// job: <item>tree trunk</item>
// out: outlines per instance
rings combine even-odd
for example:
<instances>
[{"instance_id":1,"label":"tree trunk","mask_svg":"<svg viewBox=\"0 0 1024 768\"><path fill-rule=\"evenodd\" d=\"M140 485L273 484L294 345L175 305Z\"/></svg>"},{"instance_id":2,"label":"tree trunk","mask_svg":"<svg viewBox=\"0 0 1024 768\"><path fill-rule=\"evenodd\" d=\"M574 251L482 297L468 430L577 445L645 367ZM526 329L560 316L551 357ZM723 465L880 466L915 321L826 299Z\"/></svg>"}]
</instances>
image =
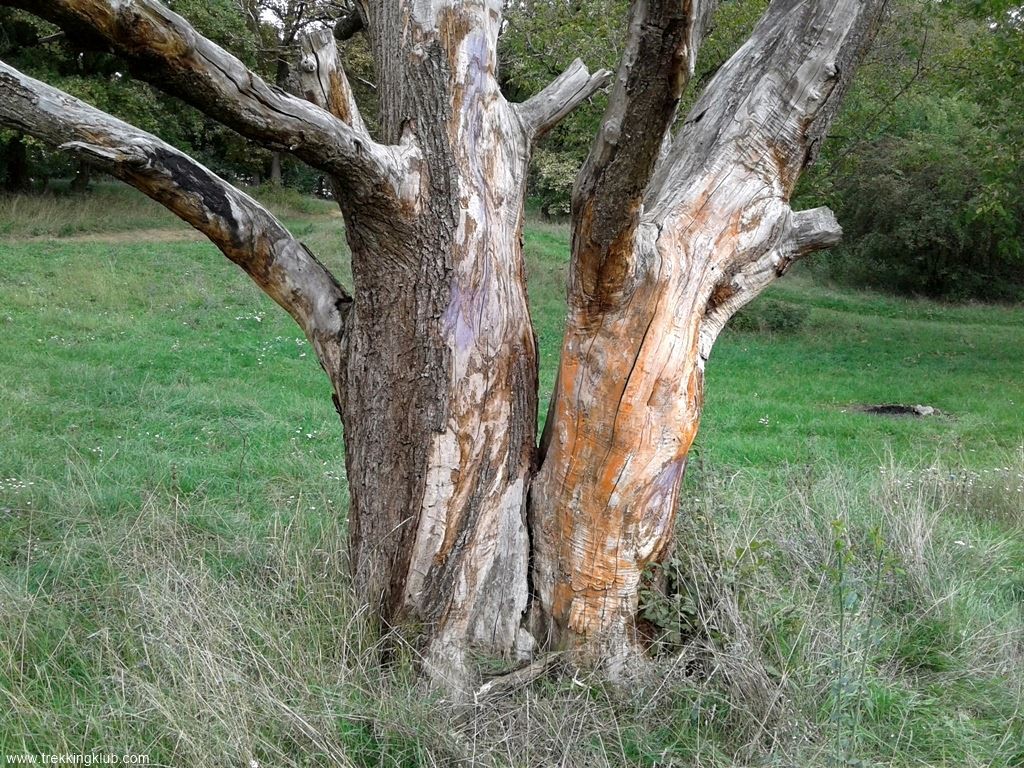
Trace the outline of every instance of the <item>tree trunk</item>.
<instances>
[{"instance_id":1,"label":"tree trunk","mask_svg":"<svg viewBox=\"0 0 1024 768\"><path fill-rule=\"evenodd\" d=\"M91 167L89 163L80 159L76 173L70 184L70 190L75 193L84 193L88 191L91 183Z\"/></svg>"},{"instance_id":2,"label":"tree trunk","mask_svg":"<svg viewBox=\"0 0 1024 768\"><path fill-rule=\"evenodd\" d=\"M282 153L278 151L271 152L270 179L272 186L278 187L282 186Z\"/></svg>"},{"instance_id":3,"label":"tree trunk","mask_svg":"<svg viewBox=\"0 0 1024 768\"><path fill-rule=\"evenodd\" d=\"M270 165L270 182L273 187L280 187L283 183L282 170L283 154L280 150L275 150L271 152ZM287 61L280 52L276 61L275 82L278 88L287 89L290 69ZM294 38L294 33L290 33L291 38ZM291 39L287 43L291 45Z\"/></svg>"},{"instance_id":4,"label":"tree trunk","mask_svg":"<svg viewBox=\"0 0 1024 768\"><path fill-rule=\"evenodd\" d=\"M537 597L533 628L549 645L576 649L581 657L616 671L639 650L634 625L642 572L669 552L681 481L702 410L704 369L712 344L728 318L804 254L837 242L842 232L827 209L794 213L787 204L800 171L811 159L837 108L878 8L854 1L815 6L794 0L775 0L747 43L716 75L676 136L661 146L650 181L632 189L624 173L611 178L586 173L605 156L593 152L576 189L569 312L558 377L541 446L542 464L532 490L533 582ZM613 185L614 200L637 200L637 205L603 208L603 186Z\"/></svg>"},{"instance_id":5,"label":"tree trunk","mask_svg":"<svg viewBox=\"0 0 1024 768\"><path fill-rule=\"evenodd\" d=\"M415 174L416 202L387 216L342 203L348 221L356 299L347 330L349 363L341 385L351 503L349 515L352 565L359 594L368 595L387 624L415 628L428 668L458 689L467 679L468 653L509 654L514 647L527 600L528 539L525 518L526 494L534 459L538 360L527 302L521 236L529 142L524 126L500 93L493 75L498 22L481 3L436 12L407 9L407 19L383 5L370 11L371 44L388 80L382 124L388 142L413 133L424 150Z\"/></svg>"},{"instance_id":6,"label":"tree trunk","mask_svg":"<svg viewBox=\"0 0 1024 768\"><path fill-rule=\"evenodd\" d=\"M8 192L19 192L26 191L29 187L31 182L29 172L27 149L22 134L17 134L6 143L4 150L7 162L3 183L3 189Z\"/></svg>"}]
</instances>

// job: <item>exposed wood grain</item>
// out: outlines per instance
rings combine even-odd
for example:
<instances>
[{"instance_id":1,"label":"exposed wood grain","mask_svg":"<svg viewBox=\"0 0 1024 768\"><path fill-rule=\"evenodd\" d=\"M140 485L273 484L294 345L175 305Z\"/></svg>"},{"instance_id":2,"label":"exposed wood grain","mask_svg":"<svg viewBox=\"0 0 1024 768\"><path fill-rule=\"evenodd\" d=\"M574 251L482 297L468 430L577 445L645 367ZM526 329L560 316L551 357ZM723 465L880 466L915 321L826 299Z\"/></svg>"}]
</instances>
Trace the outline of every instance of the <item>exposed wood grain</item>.
<instances>
[{"instance_id":1,"label":"exposed wood grain","mask_svg":"<svg viewBox=\"0 0 1024 768\"><path fill-rule=\"evenodd\" d=\"M755 298L773 282L787 271L793 262L813 252L836 245L841 241L842 230L831 210L823 207L790 214L786 219L776 245L759 257L741 264L716 283L700 327L699 353L702 360L707 361L714 343L727 322L736 312Z\"/></svg>"},{"instance_id":2,"label":"exposed wood grain","mask_svg":"<svg viewBox=\"0 0 1024 768\"><path fill-rule=\"evenodd\" d=\"M733 312L775 280L799 255L835 242L842 231L825 209L793 214L788 196L834 113L881 9L879 0L778 0L772 3L748 42L719 70L675 137L658 137L656 168L653 143L637 153L640 171L631 177L628 168L605 188L628 182L618 199L635 202L624 211L600 214L600 187L578 187L569 313L556 389L545 433L543 463L532 488L533 582L538 594L533 627L551 646L569 647L612 668L620 667L637 651L632 629L643 568L668 552L681 479L701 415L704 365L715 337ZM601 234L631 232L631 239L608 239Z\"/></svg>"}]
</instances>

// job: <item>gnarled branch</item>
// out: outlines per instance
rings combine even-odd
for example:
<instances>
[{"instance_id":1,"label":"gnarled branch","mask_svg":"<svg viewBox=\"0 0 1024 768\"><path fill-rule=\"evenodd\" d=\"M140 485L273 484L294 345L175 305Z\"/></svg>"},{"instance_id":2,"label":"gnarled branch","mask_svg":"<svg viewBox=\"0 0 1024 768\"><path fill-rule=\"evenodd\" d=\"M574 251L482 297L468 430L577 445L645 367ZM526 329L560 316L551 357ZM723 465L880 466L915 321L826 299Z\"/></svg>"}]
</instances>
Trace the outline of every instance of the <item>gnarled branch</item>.
<instances>
[{"instance_id":1,"label":"gnarled branch","mask_svg":"<svg viewBox=\"0 0 1024 768\"><path fill-rule=\"evenodd\" d=\"M580 104L603 87L611 80L612 72L602 69L591 74L580 59L576 59L566 70L541 91L526 101L515 106L531 138L535 141L549 131Z\"/></svg>"},{"instance_id":2,"label":"gnarled branch","mask_svg":"<svg viewBox=\"0 0 1024 768\"><path fill-rule=\"evenodd\" d=\"M135 74L196 107L244 135L270 148L290 151L310 165L344 179L353 194L374 193L383 180L394 180L397 173L393 149L375 144L326 111L309 102L271 86L230 53L198 33L187 21L155 0L0 0L0 4L15 5L58 25L73 39L94 47L109 47L129 61Z\"/></svg>"},{"instance_id":3,"label":"gnarled branch","mask_svg":"<svg viewBox=\"0 0 1024 768\"><path fill-rule=\"evenodd\" d=\"M291 314L313 344L323 365L340 370L343 326L351 299L330 272L264 207L186 155L157 138L0 62L0 125L23 131L48 143L87 157L89 161L151 197L207 236L234 263L241 267L269 296Z\"/></svg>"},{"instance_id":4,"label":"gnarled branch","mask_svg":"<svg viewBox=\"0 0 1024 768\"><path fill-rule=\"evenodd\" d=\"M322 28L309 33L301 39L301 57L299 69L299 77L303 98L326 110L344 122L360 135L369 139L369 134L360 113L352 90L338 56L335 38L330 29Z\"/></svg>"},{"instance_id":5,"label":"gnarled branch","mask_svg":"<svg viewBox=\"0 0 1024 768\"><path fill-rule=\"evenodd\" d=\"M786 272L795 261L813 252L837 245L842 239L842 230L833 212L827 206L791 213L786 217L778 244L756 259L741 265L717 286L701 324L699 350L701 357L707 361L715 341L730 318L740 309L759 295L776 279Z\"/></svg>"},{"instance_id":6,"label":"gnarled branch","mask_svg":"<svg viewBox=\"0 0 1024 768\"><path fill-rule=\"evenodd\" d=\"M628 272L632 241L639 219L642 196L661 152L662 144L674 121L681 93L692 75L706 24L715 5L714 0L634 0L631 9L627 40L601 127L575 185L572 202L576 241L574 245L575 279L587 300L606 290L614 292Z\"/></svg>"},{"instance_id":7,"label":"gnarled branch","mask_svg":"<svg viewBox=\"0 0 1024 768\"><path fill-rule=\"evenodd\" d=\"M872 38L886 0L774 0L747 42L720 68L692 108L650 184L643 204L653 218L670 217L693 178L712 175L718 178L731 171L759 176L765 187L787 202L803 169L812 162L847 89L856 66Z\"/></svg>"},{"instance_id":8,"label":"gnarled branch","mask_svg":"<svg viewBox=\"0 0 1024 768\"><path fill-rule=\"evenodd\" d=\"M708 258L707 309L701 325L700 352L706 360L712 344L730 317L783 273L794 260L810 252L836 244L842 232L832 213L824 207L794 214L787 204L802 170L811 163L849 85L853 71L871 39L885 5L885 0L774 0L745 45L719 70L690 112L664 157L644 197L645 217L687 241L688 233L703 231L712 220L726 232L734 227L736 238L724 240L741 246L711 251Z\"/></svg>"},{"instance_id":9,"label":"gnarled branch","mask_svg":"<svg viewBox=\"0 0 1024 768\"><path fill-rule=\"evenodd\" d=\"M842 239L843 231L832 210L825 206L793 213L791 220L793 230L792 237L792 246L795 257L799 258L819 250L827 249L839 244Z\"/></svg>"}]
</instances>

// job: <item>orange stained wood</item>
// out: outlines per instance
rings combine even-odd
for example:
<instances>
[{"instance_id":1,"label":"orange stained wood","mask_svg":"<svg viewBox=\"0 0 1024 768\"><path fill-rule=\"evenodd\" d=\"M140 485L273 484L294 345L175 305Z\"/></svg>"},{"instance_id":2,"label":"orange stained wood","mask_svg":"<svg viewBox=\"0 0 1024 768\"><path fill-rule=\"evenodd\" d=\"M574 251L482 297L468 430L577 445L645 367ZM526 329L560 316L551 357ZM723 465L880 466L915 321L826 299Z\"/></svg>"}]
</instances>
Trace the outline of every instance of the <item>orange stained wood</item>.
<instances>
[{"instance_id":1,"label":"orange stained wood","mask_svg":"<svg viewBox=\"0 0 1024 768\"><path fill-rule=\"evenodd\" d=\"M630 620L630 601L645 565L664 551L671 536L673 514L686 455L696 433L702 396L702 374L696 364L697 327L676 322L676 310L671 301L654 301L652 296L643 296L655 305L649 316L623 323L606 316L597 335L567 341L559 376L555 418L559 421L546 460L563 469L558 481L559 539L556 545L559 568L554 587L553 612L566 629L585 637ZM589 404L616 403L614 407L587 408ZM654 293L674 293L663 284Z\"/></svg>"}]
</instances>

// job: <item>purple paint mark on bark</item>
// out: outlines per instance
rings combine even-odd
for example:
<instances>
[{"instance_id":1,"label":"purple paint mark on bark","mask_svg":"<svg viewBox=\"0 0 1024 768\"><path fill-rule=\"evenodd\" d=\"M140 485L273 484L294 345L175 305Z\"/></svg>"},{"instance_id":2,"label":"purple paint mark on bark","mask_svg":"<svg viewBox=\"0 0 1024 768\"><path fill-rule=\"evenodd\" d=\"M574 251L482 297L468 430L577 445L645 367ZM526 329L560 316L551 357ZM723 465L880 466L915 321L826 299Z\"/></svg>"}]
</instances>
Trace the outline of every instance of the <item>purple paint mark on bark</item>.
<instances>
[{"instance_id":1,"label":"purple paint mark on bark","mask_svg":"<svg viewBox=\"0 0 1024 768\"><path fill-rule=\"evenodd\" d=\"M473 293L465 290L457 282L452 285L451 299L443 318L443 325L446 335L453 340L456 353L467 353L476 342L476 331L467 318L473 316L470 312L473 303Z\"/></svg>"},{"instance_id":2,"label":"purple paint mark on bark","mask_svg":"<svg viewBox=\"0 0 1024 768\"><path fill-rule=\"evenodd\" d=\"M652 484L658 494L673 493L678 486L678 484L681 479L686 460L685 457L674 461L667 465L659 474Z\"/></svg>"},{"instance_id":3,"label":"purple paint mark on bark","mask_svg":"<svg viewBox=\"0 0 1024 768\"><path fill-rule=\"evenodd\" d=\"M485 35L477 32L470 34L466 41L466 54L471 64L466 68L464 85L467 96L462 109L463 113L462 118L466 127L464 139L467 143L467 149L470 156L475 155L484 130L484 119L485 111L482 98L487 88L487 79L489 52L488 43Z\"/></svg>"},{"instance_id":4,"label":"purple paint mark on bark","mask_svg":"<svg viewBox=\"0 0 1024 768\"><path fill-rule=\"evenodd\" d=\"M659 536L665 532L673 513L680 483L686 464L686 459L682 458L672 462L665 467L651 483L651 489L647 497L645 504L653 524L648 535Z\"/></svg>"}]
</instances>

